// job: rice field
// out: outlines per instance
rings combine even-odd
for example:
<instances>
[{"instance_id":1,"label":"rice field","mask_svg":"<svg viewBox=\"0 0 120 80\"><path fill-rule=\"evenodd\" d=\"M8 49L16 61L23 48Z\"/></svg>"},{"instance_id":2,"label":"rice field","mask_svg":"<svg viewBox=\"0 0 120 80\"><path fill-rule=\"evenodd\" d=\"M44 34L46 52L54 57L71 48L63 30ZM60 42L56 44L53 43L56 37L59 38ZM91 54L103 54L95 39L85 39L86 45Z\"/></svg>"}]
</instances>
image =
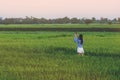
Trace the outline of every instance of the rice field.
<instances>
[{"instance_id":1,"label":"rice field","mask_svg":"<svg viewBox=\"0 0 120 80\"><path fill-rule=\"evenodd\" d=\"M118 32L78 32L83 34L84 36L84 44L85 56L79 56L76 52L76 45L73 41L74 36L74 32L21 32L17 31L19 32L0 32L0 80L120 80L120 33Z\"/></svg>"},{"instance_id":2,"label":"rice field","mask_svg":"<svg viewBox=\"0 0 120 80\"><path fill-rule=\"evenodd\" d=\"M0 24L0 28L120 28L120 24L111 24L113 25L105 24L88 24L90 25L84 24L10 24L4 25L6 24Z\"/></svg>"}]
</instances>

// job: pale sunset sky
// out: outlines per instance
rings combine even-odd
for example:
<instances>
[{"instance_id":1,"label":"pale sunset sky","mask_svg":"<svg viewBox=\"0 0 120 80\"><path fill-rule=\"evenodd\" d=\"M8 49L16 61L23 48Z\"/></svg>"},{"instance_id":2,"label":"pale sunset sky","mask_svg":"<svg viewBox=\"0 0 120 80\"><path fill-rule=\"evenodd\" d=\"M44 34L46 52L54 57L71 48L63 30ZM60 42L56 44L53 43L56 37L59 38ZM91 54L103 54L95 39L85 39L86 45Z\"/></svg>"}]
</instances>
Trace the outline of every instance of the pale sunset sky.
<instances>
[{"instance_id":1,"label":"pale sunset sky","mask_svg":"<svg viewBox=\"0 0 120 80\"><path fill-rule=\"evenodd\" d=\"M46 18L57 18L64 17L66 16L71 18L73 17L82 18L84 17L89 18L94 17L99 18L103 17L110 18L115 18L120 17L120 0L0 0L0 17L20 17L31 16L39 18L43 17Z\"/></svg>"}]
</instances>

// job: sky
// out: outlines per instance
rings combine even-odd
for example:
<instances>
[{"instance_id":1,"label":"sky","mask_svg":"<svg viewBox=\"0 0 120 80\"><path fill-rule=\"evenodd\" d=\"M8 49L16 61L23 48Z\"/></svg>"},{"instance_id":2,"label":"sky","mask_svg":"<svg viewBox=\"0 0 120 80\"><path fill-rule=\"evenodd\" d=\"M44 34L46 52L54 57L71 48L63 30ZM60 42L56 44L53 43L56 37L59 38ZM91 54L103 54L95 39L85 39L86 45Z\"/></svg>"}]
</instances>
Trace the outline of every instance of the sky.
<instances>
[{"instance_id":1,"label":"sky","mask_svg":"<svg viewBox=\"0 0 120 80\"><path fill-rule=\"evenodd\" d=\"M84 18L89 18L94 17L99 18L104 17L109 18L113 18L120 17L120 0L0 0L0 17L20 17L31 16L39 18L43 17L46 18L58 18L67 16L68 17L73 18L71 17Z\"/></svg>"}]
</instances>

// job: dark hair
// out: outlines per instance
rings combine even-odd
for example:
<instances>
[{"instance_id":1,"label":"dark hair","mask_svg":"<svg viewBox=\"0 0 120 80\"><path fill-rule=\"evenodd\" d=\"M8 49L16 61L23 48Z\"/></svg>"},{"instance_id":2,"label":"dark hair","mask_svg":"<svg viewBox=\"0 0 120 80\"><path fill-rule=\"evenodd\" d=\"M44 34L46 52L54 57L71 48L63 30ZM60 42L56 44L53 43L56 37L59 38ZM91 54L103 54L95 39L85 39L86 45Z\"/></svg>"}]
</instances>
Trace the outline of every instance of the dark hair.
<instances>
[{"instance_id":1,"label":"dark hair","mask_svg":"<svg viewBox=\"0 0 120 80\"><path fill-rule=\"evenodd\" d=\"M81 33L78 38L80 41L81 39L81 44L83 44L83 35Z\"/></svg>"}]
</instances>

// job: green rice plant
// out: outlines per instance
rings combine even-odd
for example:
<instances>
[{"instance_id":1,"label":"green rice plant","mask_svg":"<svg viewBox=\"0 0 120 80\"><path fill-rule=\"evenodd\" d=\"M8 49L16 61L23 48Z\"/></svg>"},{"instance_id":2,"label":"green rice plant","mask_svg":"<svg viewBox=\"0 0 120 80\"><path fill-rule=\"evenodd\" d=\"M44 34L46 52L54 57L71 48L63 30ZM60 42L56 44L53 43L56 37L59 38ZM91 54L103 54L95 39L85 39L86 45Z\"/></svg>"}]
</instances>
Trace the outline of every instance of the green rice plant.
<instances>
[{"instance_id":1,"label":"green rice plant","mask_svg":"<svg viewBox=\"0 0 120 80\"><path fill-rule=\"evenodd\" d=\"M119 76L120 72L120 51L119 47L120 43L120 33L110 32L78 32L79 34L82 33L84 36L84 44L85 56L79 56L76 52L76 44L73 42L74 34L73 32L0 32L0 80L119 80L120 78Z\"/></svg>"},{"instance_id":2,"label":"green rice plant","mask_svg":"<svg viewBox=\"0 0 120 80\"><path fill-rule=\"evenodd\" d=\"M111 24L113 25L105 24L88 24L90 25L82 24L10 24L6 25L4 24L0 24L0 28L120 28L120 24Z\"/></svg>"}]
</instances>

